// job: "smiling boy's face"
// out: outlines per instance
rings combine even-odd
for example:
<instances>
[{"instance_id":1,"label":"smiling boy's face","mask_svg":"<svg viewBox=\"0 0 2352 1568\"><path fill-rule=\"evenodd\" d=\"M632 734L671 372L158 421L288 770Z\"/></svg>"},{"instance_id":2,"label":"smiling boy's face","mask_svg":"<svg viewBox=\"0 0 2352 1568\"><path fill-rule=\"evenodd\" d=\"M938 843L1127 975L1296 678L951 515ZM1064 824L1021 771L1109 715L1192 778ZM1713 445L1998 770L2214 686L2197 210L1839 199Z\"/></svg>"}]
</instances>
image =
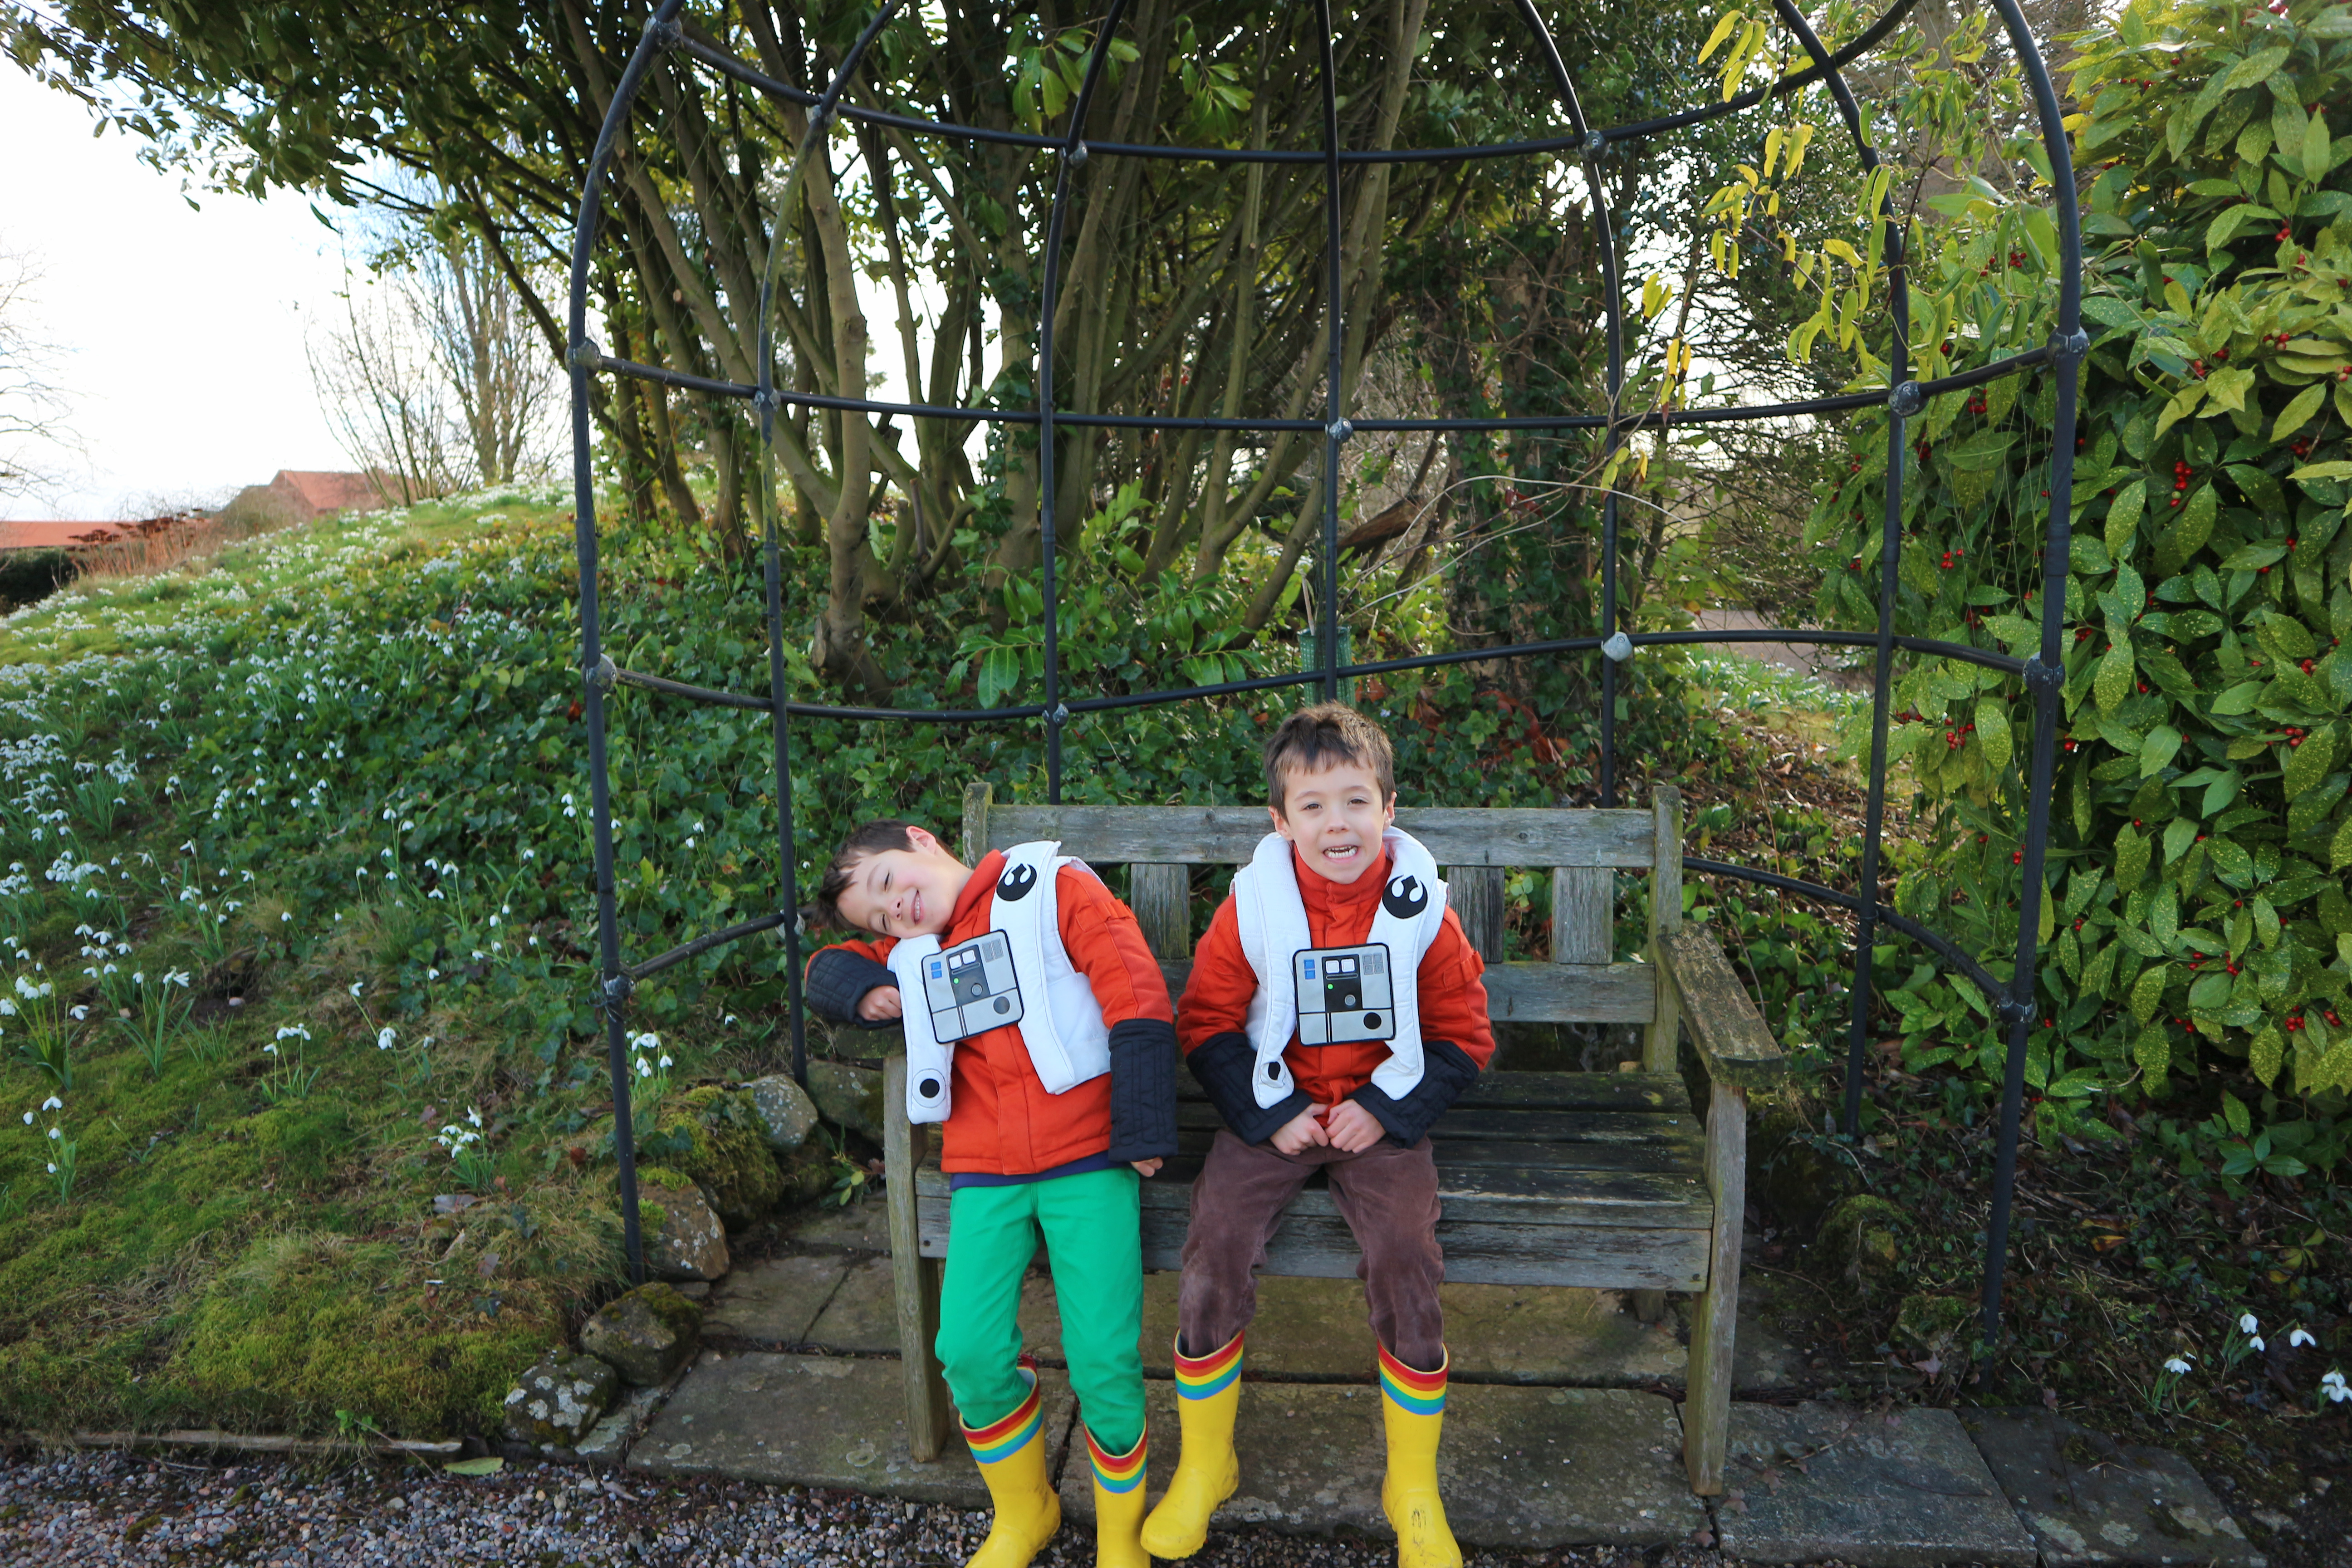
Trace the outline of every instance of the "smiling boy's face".
<instances>
[{"instance_id":1,"label":"smiling boy's face","mask_svg":"<svg viewBox=\"0 0 2352 1568\"><path fill-rule=\"evenodd\" d=\"M944 933L971 872L928 831L914 826L907 831L910 848L877 850L859 861L835 905L845 921L877 937L900 939Z\"/></svg>"},{"instance_id":2,"label":"smiling boy's face","mask_svg":"<svg viewBox=\"0 0 2352 1568\"><path fill-rule=\"evenodd\" d=\"M1284 777L1284 805L1268 808L1276 832L1292 844L1302 860L1318 874L1337 883L1352 884L1381 860L1383 831L1393 823L1393 795L1384 795L1370 768L1344 760L1314 771L1293 769Z\"/></svg>"}]
</instances>

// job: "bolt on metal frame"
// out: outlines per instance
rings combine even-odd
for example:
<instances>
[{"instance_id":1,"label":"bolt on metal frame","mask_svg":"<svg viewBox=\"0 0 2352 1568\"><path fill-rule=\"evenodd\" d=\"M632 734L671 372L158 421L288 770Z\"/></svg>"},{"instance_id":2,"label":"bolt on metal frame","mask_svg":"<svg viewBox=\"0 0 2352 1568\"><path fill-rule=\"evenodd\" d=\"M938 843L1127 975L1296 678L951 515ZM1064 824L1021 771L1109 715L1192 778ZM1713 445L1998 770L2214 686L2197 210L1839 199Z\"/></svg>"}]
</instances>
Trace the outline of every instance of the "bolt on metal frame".
<instances>
[{"instance_id":1,"label":"bolt on metal frame","mask_svg":"<svg viewBox=\"0 0 2352 1568\"><path fill-rule=\"evenodd\" d=\"M1881 925L1923 944L1996 1002L2008 1046L1982 1289L1984 1338L1997 1338L2031 1022L2059 712L2078 371L2090 344L2080 324L2082 252L2070 149L2047 67L2015 0L1992 0L2027 79L2052 174L2060 290L2056 329L2042 346L1931 381L1911 380L1904 237L1880 196L1892 321L1886 388L1760 405L1664 412L1623 410L1623 319L1613 221L1599 166L1612 144L1711 121L1825 80L1867 176L1880 163L1843 68L1892 34L1916 1L1900 0L1839 51L1824 47L1792 0L1773 0L1774 12L1811 58L1811 68L1718 103L1624 126L1590 128L1556 41L1531 0L1514 2L1570 129L1553 137L1450 148L1352 150L1339 147L1330 0L1317 0L1323 144L1318 151L1087 142L1084 129L1128 0L1108 0L1062 134L1051 137L924 120L844 101L867 48L901 6L885 0L820 95L783 83L686 34L682 0L663 0L646 25L614 94L587 167L572 247L568 331L581 634L598 921L599 1005L605 1025L624 1238L633 1281L645 1278L625 1028L627 999L637 982L712 949L769 930L784 931L793 1076L806 1079L791 767L793 719L966 724L1044 720L1049 800L1061 798L1063 731L1075 715L1313 684L1329 700L1341 679L1471 661L1601 653L1601 805L1615 805L1617 665L1641 647L1740 642L1858 646L1875 650L1872 739L1860 889L1853 894L1751 867L1685 856L1686 868L1814 899L1853 912L1857 924L1843 1121L1848 1137L1857 1133L1874 944ZM1044 258L1034 410L970 408L790 392L774 386L773 304L790 226L776 224L761 283L758 384L730 383L609 357L588 337L589 261L599 235L604 180L645 79L658 54L674 51L808 113L806 127L776 205L789 211L816 141L840 118L961 141L1031 148L1055 160ZM1355 434L1599 430L1606 456L1639 429L1846 412L1882 405L1889 415L1875 633L1776 629L1624 633L1617 624L1618 502L1613 487L1604 495L1601 634L1387 660L1341 663L1338 608L1338 476L1342 447ZM797 703L786 692L773 418L786 405L1037 428L1045 646L1042 702L980 710L907 709ZM1053 328L1072 174L1097 155L1243 163L1320 163L1325 182L1326 384L1321 419L1165 417L1058 409L1055 400ZM1318 670L1130 695L1066 698L1058 642L1054 463L1055 426L1323 435ZM1348 165L1483 160L1571 153L1584 166L1607 303L1606 411L1498 418L1351 420L1342 405L1340 172ZM755 495L761 527L771 695L760 698L618 669L602 646L588 385L603 372L741 401L757 412L765 468ZM1878 896L1893 661L1896 650L2004 671L2022 679L2035 700L2013 976L2004 984L1948 938L1885 907ZM624 963L617 925L605 699L616 685L772 715L780 867L787 881L776 912L722 929L634 964ZM2039 650L2030 658L1894 632L1907 425L1934 396L2046 366L2056 377Z\"/></svg>"}]
</instances>

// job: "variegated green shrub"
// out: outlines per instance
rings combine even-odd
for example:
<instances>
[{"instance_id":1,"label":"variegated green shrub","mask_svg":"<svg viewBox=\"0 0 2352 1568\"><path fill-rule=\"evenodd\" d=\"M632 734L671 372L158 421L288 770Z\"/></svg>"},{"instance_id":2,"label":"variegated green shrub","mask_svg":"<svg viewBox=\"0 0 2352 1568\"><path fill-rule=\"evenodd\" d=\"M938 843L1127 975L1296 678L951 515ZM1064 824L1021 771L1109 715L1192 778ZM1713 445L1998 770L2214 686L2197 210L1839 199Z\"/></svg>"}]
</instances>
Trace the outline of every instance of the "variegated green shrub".
<instances>
[{"instance_id":1,"label":"variegated green shrub","mask_svg":"<svg viewBox=\"0 0 2352 1568\"><path fill-rule=\"evenodd\" d=\"M2082 193L2085 323L2094 346L2083 369L2049 897L2044 902L2043 1027L2036 1031L2029 1078L2061 1128L2099 1131L2083 1110L2134 1081L2154 1095L2205 1064L2339 1110L2352 1080L2352 7L2134 3L2079 41L2068 121ZM1943 395L1910 424L1897 629L2030 656L2037 647L2055 382L2051 372ZM1942 661L1916 664L1904 674L1890 748L1929 806L1928 854L1907 865L1898 883L1898 907L1968 940L2001 974L2014 938L2032 705L2015 679ZM2014 194L1977 179L1913 230L1913 311L1931 373L2032 347L2055 323L2056 288L2046 163L2030 141L2010 146L2045 179ZM1826 624L1874 625L1887 431L1883 416L1854 422L1850 475L1822 495L1809 537L1843 542L1821 596ZM2000 1047L1969 989L1918 976L1891 999L1905 1012L1909 1065L1974 1057L1997 1071Z\"/></svg>"}]
</instances>

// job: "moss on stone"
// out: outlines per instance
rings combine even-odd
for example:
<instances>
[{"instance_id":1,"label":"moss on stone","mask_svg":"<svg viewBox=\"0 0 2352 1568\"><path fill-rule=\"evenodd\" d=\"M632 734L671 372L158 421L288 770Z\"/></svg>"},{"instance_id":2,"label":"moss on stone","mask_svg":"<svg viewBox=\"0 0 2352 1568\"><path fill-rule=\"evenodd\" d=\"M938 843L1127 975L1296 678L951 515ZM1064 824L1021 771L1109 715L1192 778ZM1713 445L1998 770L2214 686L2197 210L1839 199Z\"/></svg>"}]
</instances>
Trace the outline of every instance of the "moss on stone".
<instances>
[{"instance_id":1,"label":"moss on stone","mask_svg":"<svg viewBox=\"0 0 2352 1568\"><path fill-rule=\"evenodd\" d=\"M1828 1266L1853 1282L1867 1287L1885 1283L1894 1278L1899 1268L1908 1217L1900 1207L1888 1200L1869 1194L1858 1194L1842 1200L1825 1214L1815 1247Z\"/></svg>"},{"instance_id":2,"label":"moss on stone","mask_svg":"<svg viewBox=\"0 0 2352 1568\"><path fill-rule=\"evenodd\" d=\"M774 1209L782 1190L782 1178L756 1112L745 1093L722 1086L706 1084L664 1101L656 1130L661 1162L700 1186L729 1227L743 1227Z\"/></svg>"}]
</instances>

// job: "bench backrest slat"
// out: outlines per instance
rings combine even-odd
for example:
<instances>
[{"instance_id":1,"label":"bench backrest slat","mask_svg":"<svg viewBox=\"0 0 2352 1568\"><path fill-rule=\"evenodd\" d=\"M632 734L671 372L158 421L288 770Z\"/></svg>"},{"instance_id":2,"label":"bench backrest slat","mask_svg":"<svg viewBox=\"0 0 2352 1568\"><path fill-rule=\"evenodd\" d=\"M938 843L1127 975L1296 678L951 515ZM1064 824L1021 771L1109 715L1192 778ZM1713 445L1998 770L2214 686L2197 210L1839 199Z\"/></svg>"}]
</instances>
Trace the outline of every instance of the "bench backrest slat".
<instances>
[{"instance_id":1,"label":"bench backrest slat","mask_svg":"<svg viewBox=\"0 0 2352 1568\"><path fill-rule=\"evenodd\" d=\"M1243 864L1270 828L1266 811L1261 806L1056 806L991 803L981 852L1043 839L1059 839L1066 853L1099 864ZM1537 868L1603 867L1648 871L1654 861L1654 819L1648 809L1399 808L1396 824L1421 840L1439 865Z\"/></svg>"},{"instance_id":2,"label":"bench backrest slat","mask_svg":"<svg viewBox=\"0 0 2352 1568\"><path fill-rule=\"evenodd\" d=\"M1680 845L1661 846L1660 834L1678 832L1678 795L1664 787L1652 807L1598 809L1402 807L1397 824L1421 840L1443 869L1466 934L1488 963L1486 984L1492 1017L1517 1021L1643 1024L1660 1034L1661 1001L1656 966L1614 961L1616 872L1646 872L1653 888L1652 904L1680 911ZM1128 866L1130 905L1176 995L1191 969L1192 867L1240 865L1249 860L1270 826L1263 806L1180 806L1036 805L997 803L990 784L975 782L966 793L961 849L969 864L993 849L1055 838L1066 852L1100 867ZM1507 868L1550 871L1553 914L1549 963L1502 963Z\"/></svg>"}]
</instances>

